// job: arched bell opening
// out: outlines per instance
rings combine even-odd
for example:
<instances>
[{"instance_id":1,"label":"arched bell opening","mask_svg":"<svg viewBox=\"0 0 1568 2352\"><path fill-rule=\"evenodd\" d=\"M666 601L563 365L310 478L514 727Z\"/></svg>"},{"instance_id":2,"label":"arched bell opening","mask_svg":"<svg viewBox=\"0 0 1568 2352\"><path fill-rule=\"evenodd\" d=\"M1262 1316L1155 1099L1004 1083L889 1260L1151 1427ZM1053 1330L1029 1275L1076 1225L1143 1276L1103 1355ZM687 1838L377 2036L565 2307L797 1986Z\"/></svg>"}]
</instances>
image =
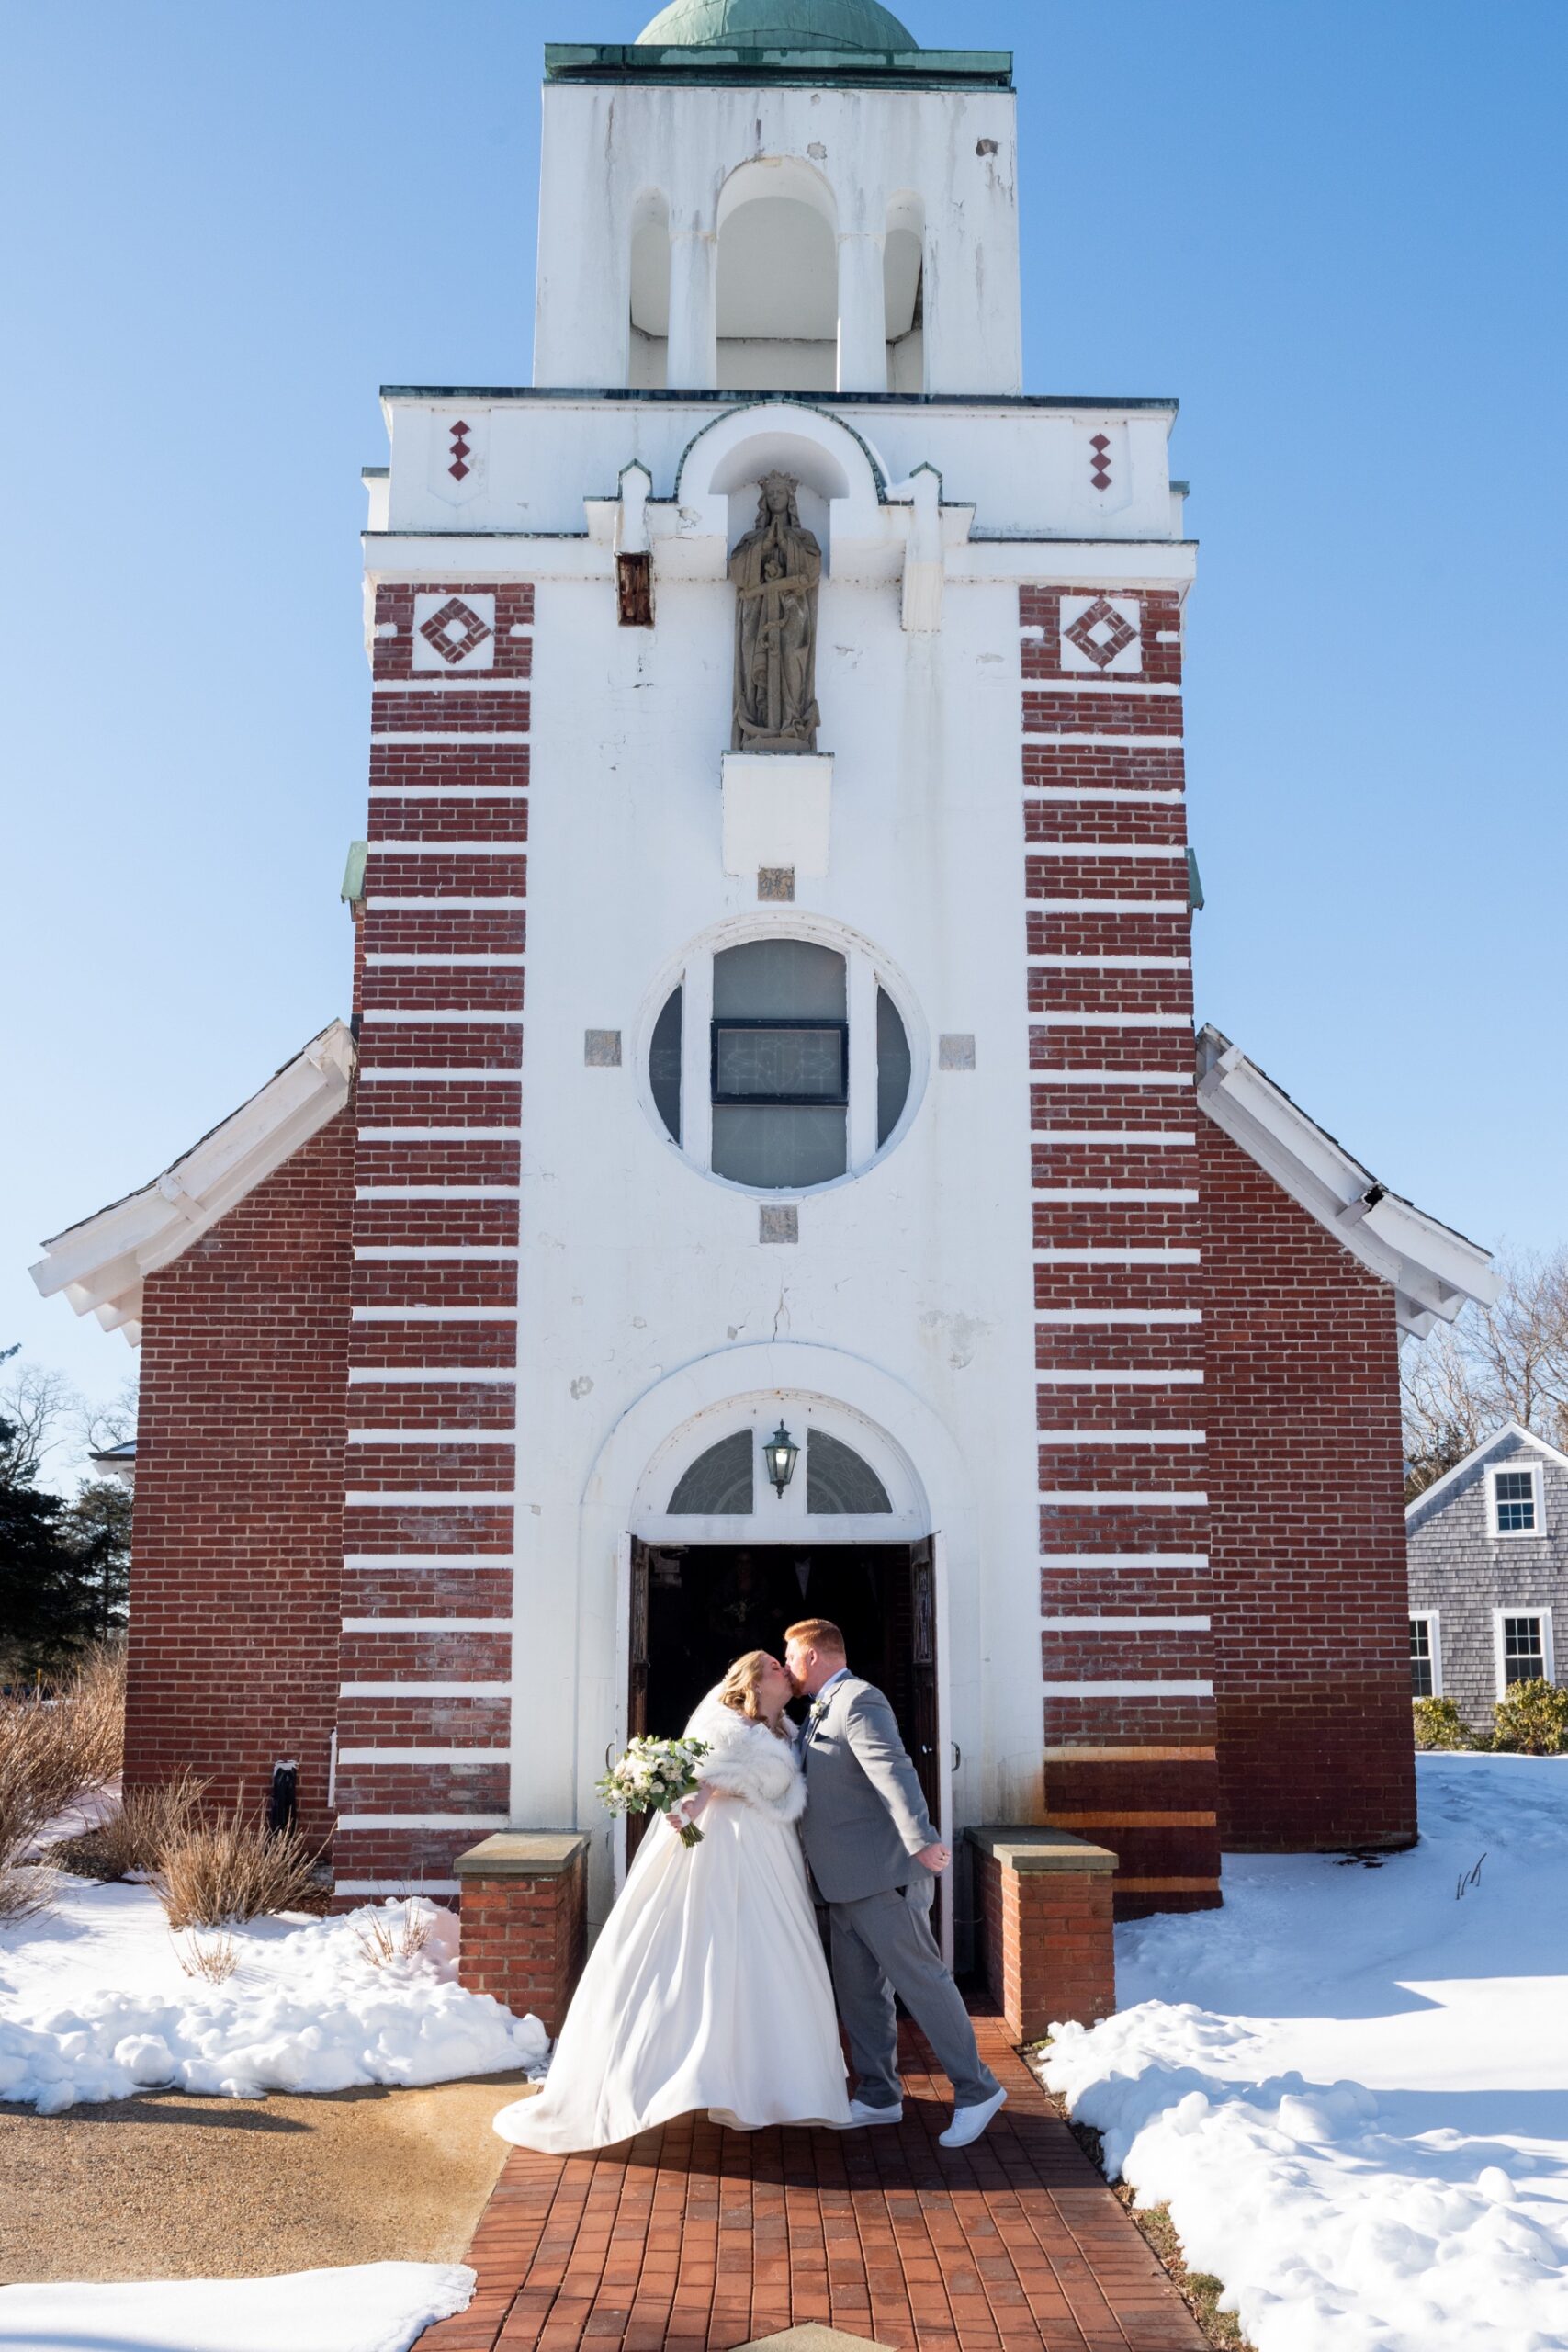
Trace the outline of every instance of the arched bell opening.
<instances>
[{"instance_id":1,"label":"arched bell opening","mask_svg":"<svg viewBox=\"0 0 1568 2352\"><path fill-rule=\"evenodd\" d=\"M755 160L739 168L725 185L718 207L716 301L717 383L719 390L830 390L836 387L839 312L838 256L833 198L814 170L793 157Z\"/></svg>"}]
</instances>

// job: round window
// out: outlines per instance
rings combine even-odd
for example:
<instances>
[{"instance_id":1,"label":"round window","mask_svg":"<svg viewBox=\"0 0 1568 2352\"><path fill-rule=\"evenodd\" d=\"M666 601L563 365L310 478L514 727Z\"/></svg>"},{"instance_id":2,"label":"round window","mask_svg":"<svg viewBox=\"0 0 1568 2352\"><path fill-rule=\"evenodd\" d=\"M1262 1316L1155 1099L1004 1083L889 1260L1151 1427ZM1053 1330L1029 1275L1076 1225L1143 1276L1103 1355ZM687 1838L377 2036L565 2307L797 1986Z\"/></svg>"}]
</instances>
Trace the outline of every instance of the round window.
<instances>
[{"instance_id":1,"label":"round window","mask_svg":"<svg viewBox=\"0 0 1568 2352\"><path fill-rule=\"evenodd\" d=\"M908 1105L912 1079L912 1050L904 1017L868 953L793 934L768 933L694 956L658 1013L649 1042L648 1074L654 1108L667 1134L694 1163L724 1181L753 1190L798 1192L835 1182L871 1164L892 1138Z\"/></svg>"}]
</instances>

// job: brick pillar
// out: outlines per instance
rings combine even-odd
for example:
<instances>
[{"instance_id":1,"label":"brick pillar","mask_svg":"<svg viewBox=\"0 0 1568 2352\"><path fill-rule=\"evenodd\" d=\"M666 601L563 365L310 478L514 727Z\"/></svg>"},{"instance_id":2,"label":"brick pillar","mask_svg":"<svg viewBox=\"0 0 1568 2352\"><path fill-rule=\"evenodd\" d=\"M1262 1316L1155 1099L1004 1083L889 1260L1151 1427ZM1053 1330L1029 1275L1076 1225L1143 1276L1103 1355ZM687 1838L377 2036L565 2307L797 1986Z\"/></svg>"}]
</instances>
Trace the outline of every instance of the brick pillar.
<instances>
[{"instance_id":1,"label":"brick pillar","mask_svg":"<svg viewBox=\"0 0 1568 2352\"><path fill-rule=\"evenodd\" d=\"M1112 1852L1070 1834L1046 1828L1001 1826L968 1829L974 1849L982 1956L986 1979L1012 2034L1021 2043L1040 2040L1053 2022L1091 2023L1115 2011L1112 1894L1117 1858Z\"/></svg>"},{"instance_id":2,"label":"brick pillar","mask_svg":"<svg viewBox=\"0 0 1568 2352\"><path fill-rule=\"evenodd\" d=\"M377 590L367 866L358 945L362 973L344 1583L337 1861L341 1892L360 1897L419 1883L434 1895L458 1892L452 1857L509 1820L516 1469L517 1268L533 587L518 581L464 585L382 581Z\"/></svg>"},{"instance_id":3,"label":"brick pillar","mask_svg":"<svg viewBox=\"0 0 1568 2352\"><path fill-rule=\"evenodd\" d=\"M460 1883L459 1983L469 1991L491 1994L516 2014L535 2013L553 2038L558 2032L586 1954L586 1867L589 1839L571 1832L510 1832L491 1836L455 1860Z\"/></svg>"},{"instance_id":4,"label":"brick pillar","mask_svg":"<svg viewBox=\"0 0 1568 2352\"><path fill-rule=\"evenodd\" d=\"M1075 590L1043 584L1021 587L1022 755L1029 971L1043 1713L1043 1821L1115 1844L1119 1915L1213 1906L1220 1902L1204 1423L1202 1238L1194 1074L1179 596L1085 582ZM1096 469L1115 471L1108 442Z\"/></svg>"}]
</instances>

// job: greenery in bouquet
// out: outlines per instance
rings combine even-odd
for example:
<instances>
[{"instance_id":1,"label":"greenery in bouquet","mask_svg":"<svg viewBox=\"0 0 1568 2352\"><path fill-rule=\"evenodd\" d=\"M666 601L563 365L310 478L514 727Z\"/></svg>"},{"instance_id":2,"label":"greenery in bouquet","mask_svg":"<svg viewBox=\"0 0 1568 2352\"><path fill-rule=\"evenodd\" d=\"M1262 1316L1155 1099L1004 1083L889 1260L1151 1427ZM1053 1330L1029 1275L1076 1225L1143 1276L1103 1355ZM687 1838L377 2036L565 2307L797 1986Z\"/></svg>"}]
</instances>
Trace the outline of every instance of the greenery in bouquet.
<instances>
[{"instance_id":1,"label":"greenery in bouquet","mask_svg":"<svg viewBox=\"0 0 1568 2352\"><path fill-rule=\"evenodd\" d=\"M615 1766L596 1782L598 1793L609 1812L642 1815L651 1811L668 1815L697 1788L697 1766L709 1750L709 1743L697 1739L657 1739L644 1736L633 1739ZM687 1846L702 1842L703 1832L690 1822L679 1826L679 1835Z\"/></svg>"}]
</instances>

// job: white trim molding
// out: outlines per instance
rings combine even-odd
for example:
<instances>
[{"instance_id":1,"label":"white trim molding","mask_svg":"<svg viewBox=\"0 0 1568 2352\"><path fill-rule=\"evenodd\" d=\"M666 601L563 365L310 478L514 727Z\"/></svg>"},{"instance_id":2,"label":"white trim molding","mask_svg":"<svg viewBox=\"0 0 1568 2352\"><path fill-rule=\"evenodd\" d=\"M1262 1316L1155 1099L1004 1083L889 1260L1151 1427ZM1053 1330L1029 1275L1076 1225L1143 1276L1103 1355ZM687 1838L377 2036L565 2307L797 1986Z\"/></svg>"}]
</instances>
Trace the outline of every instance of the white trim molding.
<instances>
[{"instance_id":1,"label":"white trim molding","mask_svg":"<svg viewBox=\"0 0 1568 2352\"><path fill-rule=\"evenodd\" d=\"M1438 1699L1444 1695L1441 1662L1440 1613L1437 1608L1411 1609L1407 1611L1412 1624L1419 1622L1426 1624L1427 1631L1428 1658L1431 1673L1431 1690L1428 1696Z\"/></svg>"},{"instance_id":2,"label":"white trim molding","mask_svg":"<svg viewBox=\"0 0 1568 2352\"><path fill-rule=\"evenodd\" d=\"M1209 1117L1359 1262L1393 1289L1400 1331L1425 1339L1438 1319L1451 1323L1470 1301L1491 1306L1502 1287L1487 1251L1383 1186L1219 1031L1208 1023L1197 1038L1197 1089L1201 1106Z\"/></svg>"},{"instance_id":3,"label":"white trim molding","mask_svg":"<svg viewBox=\"0 0 1568 2352\"><path fill-rule=\"evenodd\" d=\"M1552 1610L1551 1604L1521 1602L1516 1604L1494 1607L1492 1613L1495 1696L1501 1702L1509 1687L1506 1676L1505 1620L1533 1619L1539 1622L1540 1629L1542 1665L1542 1677L1548 1683L1555 1681Z\"/></svg>"},{"instance_id":4,"label":"white trim molding","mask_svg":"<svg viewBox=\"0 0 1568 2352\"><path fill-rule=\"evenodd\" d=\"M1488 1464L1484 1477L1488 1533L1492 1540L1506 1544L1536 1541L1547 1535L1543 1466L1540 1457L1517 1455ZM1527 1526L1502 1526L1497 1482L1504 1476L1528 1478L1529 1485L1530 1524ZM1523 1496L1510 1500L1524 1500Z\"/></svg>"},{"instance_id":5,"label":"white trim molding","mask_svg":"<svg viewBox=\"0 0 1568 2352\"><path fill-rule=\"evenodd\" d=\"M331 1121L346 1102L356 1054L347 1024L335 1019L240 1107L150 1183L51 1239L30 1275L42 1296L62 1292L77 1315L92 1312L106 1329L122 1329L132 1347L140 1342L144 1278L174 1261Z\"/></svg>"}]
</instances>

